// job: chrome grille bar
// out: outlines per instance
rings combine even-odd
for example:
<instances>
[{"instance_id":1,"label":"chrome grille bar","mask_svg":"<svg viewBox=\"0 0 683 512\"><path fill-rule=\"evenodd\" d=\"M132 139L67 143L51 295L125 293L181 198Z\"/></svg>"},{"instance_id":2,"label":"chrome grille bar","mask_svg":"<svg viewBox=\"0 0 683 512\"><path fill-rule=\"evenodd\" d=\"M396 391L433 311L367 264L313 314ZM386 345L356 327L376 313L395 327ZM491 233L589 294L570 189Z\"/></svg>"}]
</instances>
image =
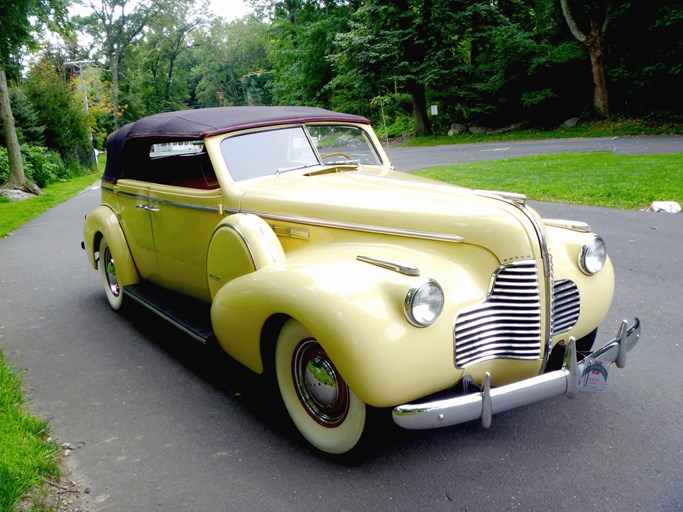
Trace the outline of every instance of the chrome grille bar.
<instances>
[{"instance_id":1,"label":"chrome grille bar","mask_svg":"<svg viewBox=\"0 0 683 512\"><path fill-rule=\"evenodd\" d=\"M553 297L554 304L553 319L553 335L569 331L577 323L580 312L580 294L577 286L572 280L563 280L555 283Z\"/></svg>"},{"instance_id":2,"label":"chrome grille bar","mask_svg":"<svg viewBox=\"0 0 683 512\"><path fill-rule=\"evenodd\" d=\"M501 267L495 275L491 289L485 301L462 312L456 319L454 332L455 342L455 362L457 368L464 368L483 361L498 358L532 360L541 358L541 301L536 263L532 261L511 264Z\"/></svg>"}]
</instances>

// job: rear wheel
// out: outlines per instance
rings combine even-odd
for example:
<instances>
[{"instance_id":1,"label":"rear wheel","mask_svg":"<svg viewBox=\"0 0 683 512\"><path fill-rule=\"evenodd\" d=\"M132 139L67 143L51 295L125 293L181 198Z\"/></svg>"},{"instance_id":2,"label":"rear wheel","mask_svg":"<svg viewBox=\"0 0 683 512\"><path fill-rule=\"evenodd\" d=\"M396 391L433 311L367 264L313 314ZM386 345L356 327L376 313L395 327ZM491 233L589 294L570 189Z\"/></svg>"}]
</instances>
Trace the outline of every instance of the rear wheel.
<instances>
[{"instance_id":1,"label":"rear wheel","mask_svg":"<svg viewBox=\"0 0 683 512\"><path fill-rule=\"evenodd\" d=\"M106 296L112 309L116 310L120 310L123 304L123 289L120 285L117 277L115 261L107 242L105 238L102 238L100 243L99 256L99 265L101 272Z\"/></svg>"},{"instance_id":2,"label":"rear wheel","mask_svg":"<svg viewBox=\"0 0 683 512\"><path fill-rule=\"evenodd\" d=\"M333 454L340 454L348 452L358 443L364 430L366 414L366 405L350 389L323 348L304 326L294 320L289 320L284 326L279 335L275 351L275 369L278 385L285 407L298 430L312 445L322 451Z\"/></svg>"}]
</instances>

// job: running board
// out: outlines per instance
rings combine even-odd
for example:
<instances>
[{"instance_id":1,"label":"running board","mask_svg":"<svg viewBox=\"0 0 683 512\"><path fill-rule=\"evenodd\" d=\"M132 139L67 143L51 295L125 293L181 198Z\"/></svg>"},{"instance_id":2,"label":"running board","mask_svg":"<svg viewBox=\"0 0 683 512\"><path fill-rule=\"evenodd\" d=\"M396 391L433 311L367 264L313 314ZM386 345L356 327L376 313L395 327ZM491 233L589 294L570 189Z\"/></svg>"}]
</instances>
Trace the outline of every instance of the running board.
<instances>
[{"instance_id":1,"label":"running board","mask_svg":"<svg viewBox=\"0 0 683 512\"><path fill-rule=\"evenodd\" d=\"M124 287L123 291L128 296L153 312L193 338L205 344L214 336L210 316L210 304L166 290L148 282L140 282L136 284Z\"/></svg>"}]
</instances>

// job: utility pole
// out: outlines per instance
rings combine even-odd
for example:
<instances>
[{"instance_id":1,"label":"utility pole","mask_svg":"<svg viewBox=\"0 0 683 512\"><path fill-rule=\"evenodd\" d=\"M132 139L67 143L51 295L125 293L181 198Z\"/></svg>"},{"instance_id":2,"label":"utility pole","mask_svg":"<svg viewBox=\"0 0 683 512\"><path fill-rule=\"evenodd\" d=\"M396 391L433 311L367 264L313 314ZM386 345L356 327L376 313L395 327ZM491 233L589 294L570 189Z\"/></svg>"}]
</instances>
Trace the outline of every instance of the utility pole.
<instances>
[{"instance_id":1,"label":"utility pole","mask_svg":"<svg viewBox=\"0 0 683 512\"><path fill-rule=\"evenodd\" d=\"M87 64L92 64L96 62L93 60L80 60L78 61L67 61L63 64L78 66L79 76L82 84L84 97L84 105L85 107L86 119L89 115L89 105L87 91L87 87L86 82L83 75L83 66ZM92 130L88 122L88 132L94 159L96 166L98 165L98 151L94 148Z\"/></svg>"}]
</instances>

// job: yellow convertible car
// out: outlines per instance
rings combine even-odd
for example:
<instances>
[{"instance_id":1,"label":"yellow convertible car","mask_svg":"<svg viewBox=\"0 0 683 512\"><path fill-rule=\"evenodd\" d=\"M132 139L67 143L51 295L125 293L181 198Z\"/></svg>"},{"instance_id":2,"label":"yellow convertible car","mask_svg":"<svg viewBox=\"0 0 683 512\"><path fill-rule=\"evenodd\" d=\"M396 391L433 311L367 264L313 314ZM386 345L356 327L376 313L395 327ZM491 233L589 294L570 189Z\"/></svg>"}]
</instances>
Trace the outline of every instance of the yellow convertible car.
<instances>
[{"instance_id":1,"label":"yellow convertible car","mask_svg":"<svg viewBox=\"0 0 683 512\"><path fill-rule=\"evenodd\" d=\"M274 376L286 408L299 431L318 450L343 454L356 446L365 428L367 406L390 408L396 425L411 429L443 427L477 419L488 427L495 413L558 395L574 396L579 389L603 390L611 362L621 367L640 336L640 321L621 323L614 338L591 353L597 329L611 305L615 280L603 239L582 222L542 219L519 194L462 189L395 171L366 118L309 107L230 107L164 113L147 117L118 129L107 140L107 165L102 179L101 204L85 217L83 246L92 267L99 268L108 302L115 311L131 300L141 303L201 342L216 341L228 355L255 372Z\"/></svg>"}]
</instances>

